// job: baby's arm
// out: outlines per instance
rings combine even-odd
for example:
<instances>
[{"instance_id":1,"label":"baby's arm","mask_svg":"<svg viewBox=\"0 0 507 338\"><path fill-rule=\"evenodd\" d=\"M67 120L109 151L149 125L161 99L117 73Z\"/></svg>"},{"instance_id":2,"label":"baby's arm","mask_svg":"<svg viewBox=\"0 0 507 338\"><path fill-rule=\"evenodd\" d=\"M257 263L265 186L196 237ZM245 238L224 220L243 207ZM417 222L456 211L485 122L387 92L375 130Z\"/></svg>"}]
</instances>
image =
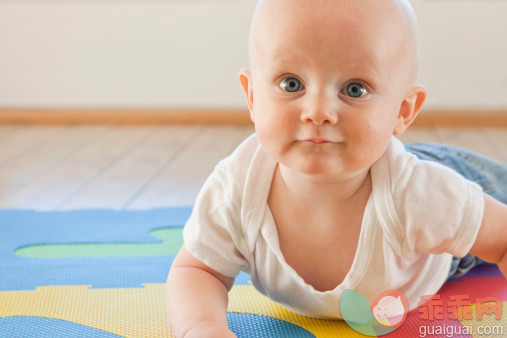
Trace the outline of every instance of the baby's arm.
<instances>
[{"instance_id":1,"label":"baby's arm","mask_svg":"<svg viewBox=\"0 0 507 338\"><path fill-rule=\"evenodd\" d=\"M507 279L507 206L486 194L485 194L484 201L485 199L484 213L480 229L477 235L475 242L470 250L470 253L488 262L497 263L497 264L505 278Z\"/></svg>"},{"instance_id":2,"label":"baby's arm","mask_svg":"<svg viewBox=\"0 0 507 338\"><path fill-rule=\"evenodd\" d=\"M228 328L226 313L228 301L228 292L232 287L235 279L220 274L192 256L183 246L173 262L171 267L166 286L167 309L171 326L177 337L236 337Z\"/></svg>"}]
</instances>

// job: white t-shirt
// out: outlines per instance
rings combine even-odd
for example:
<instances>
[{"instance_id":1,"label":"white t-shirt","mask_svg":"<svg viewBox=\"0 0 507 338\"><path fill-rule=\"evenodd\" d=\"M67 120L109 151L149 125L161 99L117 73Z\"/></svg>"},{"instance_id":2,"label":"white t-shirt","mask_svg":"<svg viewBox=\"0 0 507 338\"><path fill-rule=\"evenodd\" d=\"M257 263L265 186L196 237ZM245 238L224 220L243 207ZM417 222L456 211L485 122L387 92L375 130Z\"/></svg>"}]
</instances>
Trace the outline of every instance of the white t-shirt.
<instances>
[{"instance_id":1,"label":"white t-shirt","mask_svg":"<svg viewBox=\"0 0 507 338\"><path fill-rule=\"evenodd\" d=\"M474 242L482 220L484 201L481 187L452 170L437 163L420 160L414 155L405 151L403 144L393 136L385 153L371 166L372 190L365 209L356 253L350 270L341 284L333 290L322 292L307 284L285 260L280 249L276 226L267 202L276 162L266 154L254 134L247 139L228 157L220 162L205 183L197 198L195 206L183 232L185 246L194 257L225 276L235 277L241 270L249 274L256 289L288 309L299 314L319 318L342 319L339 304L343 289L353 289L361 293L370 304L381 292L393 289L400 291L407 297L410 310L416 308L421 296L435 294L446 280L450 268L452 255L461 256L467 254Z\"/></svg>"}]
</instances>

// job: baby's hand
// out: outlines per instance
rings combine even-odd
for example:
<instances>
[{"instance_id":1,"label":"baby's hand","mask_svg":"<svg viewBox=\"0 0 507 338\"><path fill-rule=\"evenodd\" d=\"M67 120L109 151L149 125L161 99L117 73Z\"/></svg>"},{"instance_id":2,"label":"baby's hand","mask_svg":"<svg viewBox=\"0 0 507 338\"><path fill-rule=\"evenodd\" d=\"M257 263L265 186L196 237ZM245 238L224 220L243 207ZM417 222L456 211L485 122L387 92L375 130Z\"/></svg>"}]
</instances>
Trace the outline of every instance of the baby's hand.
<instances>
[{"instance_id":1,"label":"baby's hand","mask_svg":"<svg viewBox=\"0 0 507 338\"><path fill-rule=\"evenodd\" d=\"M474 243L469 252L485 261L498 264L497 265L504 276L507 280L507 205L493 198L488 195L484 194L484 199L485 203L482 223Z\"/></svg>"},{"instance_id":2,"label":"baby's hand","mask_svg":"<svg viewBox=\"0 0 507 338\"><path fill-rule=\"evenodd\" d=\"M237 336L233 332L228 329L226 329L221 326L215 325L215 323L206 322L198 324L188 331L184 336L184 338L234 338Z\"/></svg>"}]
</instances>

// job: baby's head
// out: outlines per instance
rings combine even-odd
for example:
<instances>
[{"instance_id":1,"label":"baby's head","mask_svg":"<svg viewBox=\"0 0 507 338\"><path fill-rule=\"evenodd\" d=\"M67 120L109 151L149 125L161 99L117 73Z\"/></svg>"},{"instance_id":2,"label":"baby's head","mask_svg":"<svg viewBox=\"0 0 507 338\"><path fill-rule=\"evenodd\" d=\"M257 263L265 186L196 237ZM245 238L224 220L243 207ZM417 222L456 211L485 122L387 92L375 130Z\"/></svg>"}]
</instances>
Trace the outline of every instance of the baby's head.
<instances>
[{"instance_id":1,"label":"baby's head","mask_svg":"<svg viewBox=\"0 0 507 338\"><path fill-rule=\"evenodd\" d=\"M417 26L412 8L406 0L260 0L256 8L251 27L249 44L250 70L242 69L239 74L259 140L266 152L281 164L303 173L316 175L353 176L367 169L384 153L391 136L402 134L418 113L426 97L425 87L415 85L418 66Z\"/></svg>"}]
</instances>

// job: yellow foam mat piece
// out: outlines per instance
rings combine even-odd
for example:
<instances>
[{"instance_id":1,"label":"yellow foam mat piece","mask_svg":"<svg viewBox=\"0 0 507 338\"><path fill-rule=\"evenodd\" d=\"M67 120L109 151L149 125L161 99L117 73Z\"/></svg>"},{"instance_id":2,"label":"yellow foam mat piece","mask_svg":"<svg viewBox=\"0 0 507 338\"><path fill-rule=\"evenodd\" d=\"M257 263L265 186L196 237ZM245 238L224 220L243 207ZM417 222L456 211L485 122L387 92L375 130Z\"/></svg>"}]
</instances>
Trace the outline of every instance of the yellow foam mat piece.
<instances>
[{"instance_id":1,"label":"yellow foam mat piece","mask_svg":"<svg viewBox=\"0 0 507 338\"><path fill-rule=\"evenodd\" d=\"M122 336L127 337L167 337L170 331L165 311L164 284L145 284L143 288L121 289L91 289L91 286L49 286L37 287L37 290L0 292L0 316L35 316L60 319L91 327Z\"/></svg>"},{"instance_id":2,"label":"yellow foam mat piece","mask_svg":"<svg viewBox=\"0 0 507 338\"><path fill-rule=\"evenodd\" d=\"M143 288L121 288L93 289L89 286L40 286L36 290L20 291L6 291L0 292L0 317L17 316L35 316L65 320L126 337L174 337L169 325L166 314L165 297L165 284L143 284ZM252 285L234 285L229 294L229 312L241 313L265 316L292 323L306 329L317 337L335 337L340 334L349 337L365 337L347 326L346 322L334 320L321 320L297 315L281 307L261 294Z\"/></svg>"}]
</instances>

